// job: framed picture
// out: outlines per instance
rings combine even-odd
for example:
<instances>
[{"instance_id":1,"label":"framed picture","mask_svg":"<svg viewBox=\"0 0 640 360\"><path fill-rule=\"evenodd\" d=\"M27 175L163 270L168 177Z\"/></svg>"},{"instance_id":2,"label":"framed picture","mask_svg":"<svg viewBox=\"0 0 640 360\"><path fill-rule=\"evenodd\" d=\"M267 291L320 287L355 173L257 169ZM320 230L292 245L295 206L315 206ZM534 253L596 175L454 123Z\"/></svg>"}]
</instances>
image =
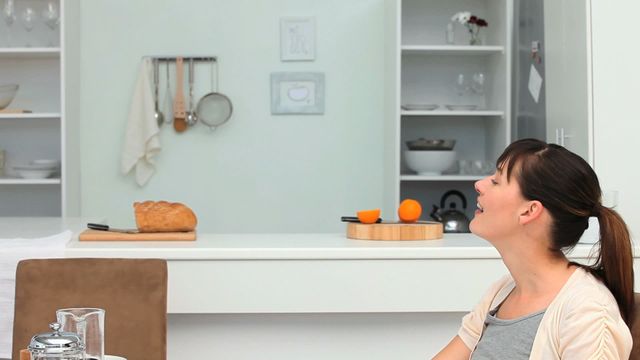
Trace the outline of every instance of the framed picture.
<instances>
[{"instance_id":1,"label":"framed picture","mask_svg":"<svg viewBox=\"0 0 640 360\"><path fill-rule=\"evenodd\" d=\"M281 57L281 61L311 61L315 59L315 17L286 17L280 19Z\"/></svg>"},{"instance_id":2,"label":"framed picture","mask_svg":"<svg viewBox=\"0 0 640 360\"><path fill-rule=\"evenodd\" d=\"M271 114L324 114L324 93L325 89L324 78L324 73L298 72L280 72L271 74Z\"/></svg>"}]
</instances>

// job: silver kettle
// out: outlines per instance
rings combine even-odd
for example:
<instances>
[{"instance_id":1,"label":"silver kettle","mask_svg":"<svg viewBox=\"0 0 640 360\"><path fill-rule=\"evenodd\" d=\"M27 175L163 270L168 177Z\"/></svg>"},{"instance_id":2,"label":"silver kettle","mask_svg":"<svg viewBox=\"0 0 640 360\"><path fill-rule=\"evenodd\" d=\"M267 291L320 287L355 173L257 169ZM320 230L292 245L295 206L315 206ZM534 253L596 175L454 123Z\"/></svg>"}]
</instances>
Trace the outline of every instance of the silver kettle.
<instances>
[{"instance_id":1,"label":"silver kettle","mask_svg":"<svg viewBox=\"0 0 640 360\"><path fill-rule=\"evenodd\" d=\"M443 195L440 202L440 208L434 204L430 216L435 220L443 223L444 231L446 233L469 233L469 225L470 221L465 214L464 211L467 207L467 202L465 196L460 191L454 190L450 190ZM457 196L461 199L463 211L456 210L456 202L451 202L448 209L445 209L446 199L451 196Z\"/></svg>"}]
</instances>

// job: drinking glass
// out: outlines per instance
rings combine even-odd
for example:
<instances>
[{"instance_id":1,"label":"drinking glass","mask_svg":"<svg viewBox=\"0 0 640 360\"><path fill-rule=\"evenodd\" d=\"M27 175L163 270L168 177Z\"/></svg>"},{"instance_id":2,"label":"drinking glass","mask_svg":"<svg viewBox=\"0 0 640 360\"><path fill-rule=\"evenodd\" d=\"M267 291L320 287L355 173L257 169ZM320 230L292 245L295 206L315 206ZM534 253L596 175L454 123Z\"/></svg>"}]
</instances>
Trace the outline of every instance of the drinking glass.
<instances>
[{"instance_id":1,"label":"drinking glass","mask_svg":"<svg viewBox=\"0 0 640 360\"><path fill-rule=\"evenodd\" d=\"M26 7L22 13L22 17L21 15L23 25L25 29L29 32L33 30L35 24L36 18L36 14L32 7Z\"/></svg>"},{"instance_id":2,"label":"drinking glass","mask_svg":"<svg viewBox=\"0 0 640 360\"><path fill-rule=\"evenodd\" d=\"M454 44L455 40L454 29L454 24L450 22L450 23L447 24L445 34L445 39L446 43L451 45Z\"/></svg>"},{"instance_id":3,"label":"drinking glass","mask_svg":"<svg viewBox=\"0 0 640 360\"><path fill-rule=\"evenodd\" d=\"M16 19L15 4L14 0L5 0L3 4L2 11L2 17L6 25L7 29L6 38L7 46L11 46L11 28Z\"/></svg>"},{"instance_id":4,"label":"drinking glass","mask_svg":"<svg viewBox=\"0 0 640 360\"><path fill-rule=\"evenodd\" d=\"M471 165L471 161L469 160L458 160L458 164L459 174L464 175L471 175L472 173Z\"/></svg>"},{"instance_id":5,"label":"drinking glass","mask_svg":"<svg viewBox=\"0 0 640 360\"><path fill-rule=\"evenodd\" d=\"M26 31L30 33L33 29L36 21L36 14L32 7L26 7L22 13L21 16L22 24ZM27 36L27 41L26 46L29 47L31 46L30 37L30 35Z\"/></svg>"},{"instance_id":6,"label":"drinking glass","mask_svg":"<svg viewBox=\"0 0 640 360\"><path fill-rule=\"evenodd\" d=\"M55 2L50 0L45 6L45 8L42 13L43 22L52 30L56 29L59 23L59 13L58 8Z\"/></svg>"},{"instance_id":7,"label":"drinking glass","mask_svg":"<svg viewBox=\"0 0 640 360\"><path fill-rule=\"evenodd\" d=\"M77 333L85 345L86 360L104 360L104 328L105 310L97 308L67 308L65 309L60 309L56 311L57 322L61 324L63 331Z\"/></svg>"},{"instance_id":8,"label":"drinking glass","mask_svg":"<svg viewBox=\"0 0 640 360\"><path fill-rule=\"evenodd\" d=\"M464 74L461 73L457 75L457 76L455 84L455 91L458 96L464 96L467 90L467 85L466 80Z\"/></svg>"},{"instance_id":9,"label":"drinking glass","mask_svg":"<svg viewBox=\"0 0 640 360\"><path fill-rule=\"evenodd\" d=\"M53 35L49 43L49 46L54 46L55 38L55 31L59 24L59 12L58 8L56 4L53 0L49 0L45 6L45 8L42 13L43 22L46 24L53 33Z\"/></svg>"},{"instance_id":10,"label":"drinking glass","mask_svg":"<svg viewBox=\"0 0 640 360\"><path fill-rule=\"evenodd\" d=\"M481 72L477 73L474 73L472 77L472 81L471 88L475 94L484 94L485 75Z\"/></svg>"}]
</instances>

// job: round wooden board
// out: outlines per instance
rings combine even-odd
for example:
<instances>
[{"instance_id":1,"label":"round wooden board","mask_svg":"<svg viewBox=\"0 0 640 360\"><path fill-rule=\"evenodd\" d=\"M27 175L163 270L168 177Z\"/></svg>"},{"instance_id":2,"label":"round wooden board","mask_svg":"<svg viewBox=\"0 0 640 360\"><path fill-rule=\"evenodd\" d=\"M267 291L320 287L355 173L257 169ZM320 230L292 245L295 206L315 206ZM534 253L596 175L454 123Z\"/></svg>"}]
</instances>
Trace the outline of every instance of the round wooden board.
<instances>
[{"instance_id":1,"label":"round wooden board","mask_svg":"<svg viewBox=\"0 0 640 360\"><path fill-rule=\"evenodd\" d=\"M421 222L409 224L401 223L379 223L373 224L351 223L347 223L347 237L352 239L371 240L385 240L389 241L404 240L428 240L439 239L443 237L443 227L442 223L436 222L421 221Z\"/></svg>"}]
</instances>

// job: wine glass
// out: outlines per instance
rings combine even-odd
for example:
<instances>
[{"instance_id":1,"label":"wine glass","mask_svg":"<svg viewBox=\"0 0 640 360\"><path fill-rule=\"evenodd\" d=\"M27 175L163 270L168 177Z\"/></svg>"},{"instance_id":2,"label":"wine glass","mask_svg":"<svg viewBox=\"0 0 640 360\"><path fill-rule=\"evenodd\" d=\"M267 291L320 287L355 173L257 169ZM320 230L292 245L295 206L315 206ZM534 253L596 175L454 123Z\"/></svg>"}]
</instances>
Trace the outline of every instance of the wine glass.
<instances>
[{"instance_id":1,"label":"wine glass","mask_svg":"<svg viewBox=\"0 0 640 360\"><path fill-rule=\"evenodd\" d=\"M47 3L42 13L42 17L44 22L51 30L55 30L59 23L59 13L57 5L54 1L50 0Z\"/></svg>"},{"instance_id":2,"label":"wine glass","mask_svg":"<svg viewBox=\"0 0 640 360\"><path fill-rule=\"evenodd\" d=\"M16 19L15 8L15 4L14 0L5 0L2 9L2 17L7 27L7 34L6 32L7 40L7 46L11 45L10 29Z\"/></svg>"},{"instance_id":3,"label":"wine glass","mask_svg":"<svg viewBox=\"0 0 640 360\"><path fill-rule=\"evenodd\" d=\"M22 24L26 31L30 33L33 29L35 25L36 19L36 14L32 7L26 7L22 13L21 16ZM27 42L26 46L30 48L31 45L29 40L30 36L27 36Z\"/></svg>"},{"instance_id":4,"label":"wine glass","mask_svg":"<svg viewBox=\"0 0 640 360\"><path fill-rule=\"evenodd\" d=\"M468 89L466 81L464 74L461 73L457 75L457 76L455 84L455 91L458 96L464 96Z\"/></svg>"},{"instance_id":5,"label":"wine glass","mask_svg":"<svg viewBox=\"0 0 640 360\"><path fill-rule=\"evenodd\" d=\"M485 75L481 72L477 73L474 73L472 77L472 81L471 88L472 89L474 93L481 95L484 93Z\"/></svg>"},{"instance_id":6,"label":"wine glass","mask_svg":"<svg viewBox=\"0 0 640 360\"><path fill-rule=\"evenodd\" d=\"M21 17L24 28L29 32L33 30L35 24L36 18L36 14L32 7L26 7L22 13Z\"/></svg>"},{"instance_id":7,"label":"wine glass","mask_svg":"<svg viewBox=\"0 0 640 360\"><path fill-rule=\"evenodd\" d=\"M56 37L55 32L59 24L59 11L55 1L49 0L45 6L45 8L42 13L43 22L47 25L54 34L51 38L49 45L54 47L55 37Z\"/></svg>"}]
</instances>

